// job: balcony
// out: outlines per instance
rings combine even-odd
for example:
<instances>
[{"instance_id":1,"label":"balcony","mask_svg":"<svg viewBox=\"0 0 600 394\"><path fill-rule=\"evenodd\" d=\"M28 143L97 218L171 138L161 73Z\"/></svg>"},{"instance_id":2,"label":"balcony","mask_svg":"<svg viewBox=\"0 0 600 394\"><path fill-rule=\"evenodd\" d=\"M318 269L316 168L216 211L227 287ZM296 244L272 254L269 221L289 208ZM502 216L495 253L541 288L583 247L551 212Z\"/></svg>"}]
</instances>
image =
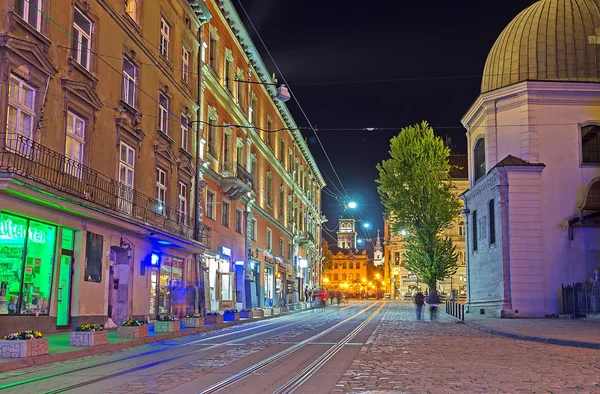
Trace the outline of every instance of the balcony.
<instances>
[{"instance_id":1,"label":"balcony","mask_svg":"<svg viewBox=\"0 0 600 394\"><path fill-rule=\"evenodd\" d=\"M315 239L311 232L305 232L304 233L300 235L299 240L298 239L299 246L304 246L308 244L310 244L314 245L315 243Z\"/></svg>"},{"instance_id":2,"label":"balcony","mask_svg":"<svg viewBox=\"0 0 600 394\"><path fill-rule=\"evenodd\" d=\"M248 171L240 164L236 162L227 162L222 164L221 175L224 179L221 188L224 193L230 198L234 200L238 200L245 193L251 192L254 187L254 180Z\"/></svg>"},{"instance_id":3,"label":"balcony","mask_svg":"<svg viewBox=\"0 0 600 394\"><path fill-rule=\"evenodd\" d=\"M199 232L195 234L192 218L174 208L165 205L161 202L77 162L42 145L17 134L8 134L5 144L0 140L0 173L15 174L24 178L24 182L33 181L45 186L53 191L59 191L76 197L82 201L71 200L73 203L100 210L109 215L117 215L146 226L150 226L184 239L196 241L205 246L210 246L210 227L200 223Z\"/></svg>"}]
</instances>

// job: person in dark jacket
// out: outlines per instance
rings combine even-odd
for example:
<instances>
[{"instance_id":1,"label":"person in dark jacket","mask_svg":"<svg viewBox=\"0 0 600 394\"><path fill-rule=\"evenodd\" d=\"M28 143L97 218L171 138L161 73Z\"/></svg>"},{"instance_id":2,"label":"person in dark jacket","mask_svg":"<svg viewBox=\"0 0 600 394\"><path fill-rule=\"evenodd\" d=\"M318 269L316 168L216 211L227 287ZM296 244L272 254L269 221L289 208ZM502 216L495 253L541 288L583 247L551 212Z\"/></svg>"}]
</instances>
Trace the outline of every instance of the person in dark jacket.
<instances>
[{"instance_id":1,"label":"person in dark jacket","mask_svg":"<svg viewBox=\"0 0 600 394\"><path fill-rule=\"evenodd\" d=\"M433 288L429 293L427 300L430 310L430 317L431 321L437 321L437 307L439 303L439 297L437 291Z\"/></svg>"},{"instance_id":2,"label":"person in dark jacket","mask_svg":"<svg viewBox=\"0 0 600 394\"><path fill-rule=\"evenodd\" d=\"M414 300L417 320L422 320L422 308L424 304L425 300L423 293L419 292L415 295Z\"/></svg>"}]
</instances>

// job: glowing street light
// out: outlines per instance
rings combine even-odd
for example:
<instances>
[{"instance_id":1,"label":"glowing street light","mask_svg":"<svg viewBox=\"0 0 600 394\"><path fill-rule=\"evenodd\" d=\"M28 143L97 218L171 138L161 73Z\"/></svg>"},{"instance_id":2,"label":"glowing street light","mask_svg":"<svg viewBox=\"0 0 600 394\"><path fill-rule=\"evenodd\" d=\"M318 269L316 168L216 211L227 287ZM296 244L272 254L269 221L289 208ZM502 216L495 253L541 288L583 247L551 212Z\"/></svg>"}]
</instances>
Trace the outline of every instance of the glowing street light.
<instances>
[{"instance_id":1,"label":"glowing street light","mask_svg":"<svg viewBox=\"0 0 600 394\"><path fill-rule=\"evenodd\" d=\"M354 209L357 208L357 203L353 201L352 201L348 203L348 208Z\"/></svg>"},{"instance_id":2,"label":"glowing street light","mask_svg":"<svg viewBox=\"0 0 600 394\"><path fill-rule=\"evenodd\" d=\"M369 223L365 223L363 224L364 228L369 228L370 226L370 224Z\"/></svg>"},{"instance_id":3,"label":"glowing street light","mask_svg":"<svg viewBox=\"0 0 600 394\"><path fill-rule=\"evenodd\" d=\"M362 239L358 239L357 242L358 244L362 244L363 240Z\"/></svg>"}]
</instances>

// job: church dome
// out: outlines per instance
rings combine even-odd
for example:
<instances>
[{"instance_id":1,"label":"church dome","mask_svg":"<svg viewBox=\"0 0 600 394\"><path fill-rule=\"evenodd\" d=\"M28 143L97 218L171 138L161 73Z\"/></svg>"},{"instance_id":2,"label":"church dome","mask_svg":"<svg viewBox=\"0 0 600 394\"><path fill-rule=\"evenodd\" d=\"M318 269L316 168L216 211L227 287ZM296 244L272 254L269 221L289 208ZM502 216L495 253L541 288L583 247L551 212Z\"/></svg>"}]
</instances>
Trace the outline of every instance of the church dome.
<instances>
[{"instance_id":1,"label":"church dome","mask_svg":"<svg viewBox=\"0 0 600 394\"><path fill-rule=\"evenodd\" d=\"M600 0L540 0L523 11L505 28L496 41L486 61L482 83L481 93L487 92L527 80L542 81L567 81L600 82Z\"/></svg>"}]
</instances>

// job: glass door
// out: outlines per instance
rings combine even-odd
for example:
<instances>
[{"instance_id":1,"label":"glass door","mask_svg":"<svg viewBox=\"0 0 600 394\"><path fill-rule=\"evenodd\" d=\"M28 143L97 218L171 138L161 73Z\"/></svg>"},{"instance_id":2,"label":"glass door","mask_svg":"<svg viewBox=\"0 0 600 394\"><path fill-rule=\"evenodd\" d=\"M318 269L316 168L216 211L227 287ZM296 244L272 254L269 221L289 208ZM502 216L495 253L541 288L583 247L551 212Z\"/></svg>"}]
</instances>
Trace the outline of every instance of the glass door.
<instances>
[{"instance_id":1,"label":"glass door","mask_svg":"<svg viewBox=\"0 0 600 394\"><path fill-rule=\"evenodd\" d=\"M70 303L71 289L72 267L73 258L69 255L62 255L60 263L58 294L57 317L57 326L68 326L70 322Z\"/></svg>"},{"instance_id":2,"label":"glass door","mask_svg":"<svg viewBox=\"0 0 600 394\"><path fill-rule=\"evenodd\" d=\"M150 272L150 277L151 281L150 286L150 310L149 312L152 319L156 319L157 310L158 292L157 294L158 282L158 270L154 267Z\"/></svg>"}]
</instances>

